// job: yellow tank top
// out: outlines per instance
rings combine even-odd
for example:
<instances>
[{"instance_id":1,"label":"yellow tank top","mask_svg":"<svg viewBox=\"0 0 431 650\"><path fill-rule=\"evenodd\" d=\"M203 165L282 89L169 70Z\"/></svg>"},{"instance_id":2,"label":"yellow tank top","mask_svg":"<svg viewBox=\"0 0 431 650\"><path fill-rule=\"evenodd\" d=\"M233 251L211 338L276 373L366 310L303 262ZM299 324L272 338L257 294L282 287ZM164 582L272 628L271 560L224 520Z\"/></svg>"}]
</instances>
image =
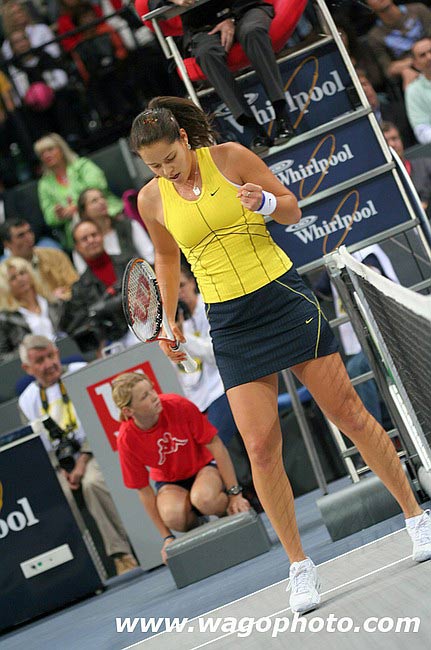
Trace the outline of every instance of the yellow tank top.
<instances>
[{"instance_id":1,"label":"yellow tank top","mask_svg":"<svg viewBox=\"0 0 431 650\"><path fill-rule=\"evenodd\" d=\"M202 182L202 192L196 200L188 201L179 196L172 182L160 177L158 182L163 204L165 225L176 241L186 257L196 278L201 293L206 303L222 302L251 293L285 273L292 265L291 259L275 243L268 232L263 216L243 208L237 196L237 187L222 175L213 161L209 148L201 148L196 151Z\"/></svg>"}]
</instances>

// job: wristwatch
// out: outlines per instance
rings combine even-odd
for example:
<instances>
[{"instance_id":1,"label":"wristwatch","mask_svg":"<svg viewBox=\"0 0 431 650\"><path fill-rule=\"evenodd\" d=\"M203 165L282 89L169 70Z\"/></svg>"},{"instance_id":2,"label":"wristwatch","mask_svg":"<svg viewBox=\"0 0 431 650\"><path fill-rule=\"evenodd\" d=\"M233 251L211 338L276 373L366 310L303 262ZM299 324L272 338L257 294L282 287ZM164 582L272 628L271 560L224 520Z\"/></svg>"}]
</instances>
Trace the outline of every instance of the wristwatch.
<instances>
[{"instance_id":1,"label":"wristwatch","mask_svg":"<svg viewBox=\"0 0 431 650\"><path fill-rule=\"evenodd\" d=\"M226 490L226 494L230 496L237 495L241 493L243 489L242 486L239 485L235 485Z\"/></svg>"}]
</instances>

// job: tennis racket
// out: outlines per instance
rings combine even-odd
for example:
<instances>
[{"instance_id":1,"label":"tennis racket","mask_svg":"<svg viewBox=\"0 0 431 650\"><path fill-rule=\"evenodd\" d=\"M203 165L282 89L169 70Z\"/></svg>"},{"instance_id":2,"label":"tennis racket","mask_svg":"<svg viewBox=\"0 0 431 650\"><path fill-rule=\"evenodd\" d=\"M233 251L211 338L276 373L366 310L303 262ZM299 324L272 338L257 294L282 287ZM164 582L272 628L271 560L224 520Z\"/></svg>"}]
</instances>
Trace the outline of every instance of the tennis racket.
<instances>
[{"instance_id":1,"label":"tennis racket","mask_svg":"<svg viewBox=\"0 0 431 650\"><path fill-rule=\"evenodd\" d=\"M129 261L123 275L122 290L122 301L125 317L130 330L143 342L151 342L157 340L165 340L172 343L171 348L175 351L179 350L186 354L186 359L181 362L186 373L196 371L197 365L193 358L189 355L184 346L175 339L169 324L164 315L162 301L156 277L152 268L144 259L134 258ZM159 336L163 325L166 336Z\"/></svg>"}]
</instances>

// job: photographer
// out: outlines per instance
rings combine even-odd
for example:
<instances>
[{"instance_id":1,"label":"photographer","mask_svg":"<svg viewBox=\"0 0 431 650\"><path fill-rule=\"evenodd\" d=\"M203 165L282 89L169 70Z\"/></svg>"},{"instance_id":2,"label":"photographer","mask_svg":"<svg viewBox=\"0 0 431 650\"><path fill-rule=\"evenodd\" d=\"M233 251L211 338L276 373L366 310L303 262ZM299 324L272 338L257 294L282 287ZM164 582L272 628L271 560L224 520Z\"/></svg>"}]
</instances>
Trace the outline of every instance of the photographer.
<instances>
[{"instance_id":1,"label":"photographer","mask_svg":"<svg viewBox=\"0 0 431 650\"><path fill-rule=\"evenodd\" d=\"M108 255L104 249L103 234L99 226L91 220L81 220L72 231L75 249L87 263L87 269L73 286L71 299L66 305L61 325L63 330L75 339L83 352L99 349L110 343L121 342L127 347L139 342L129 330L123 315L121 300L121 281L128 258L122 255Z\"/></svg>"},{"instance_id":2,"label":"photographer","mask_svg":"<svg viewBox=\"0 0 431 650\"><path fill-rule=\"evenodd\" d=\"M58 350L52 342L44 336L34 335L26 335L18 349L24 370L36 378L19 397L19 407L26 422L32 422L48 415L41 428L41 438L58 473L59 479L67 497L72 497L68 489L75 491L82 487L82 493L87 507L97 524L108 556L113 558L118 575L136 567L137 563L133 555L122 523L111 497L98 464L87 445L86 436L61 378L64 373L79 370L85 363L73 363L64 368L61 363Z\"/></svg>"}]
</instances>

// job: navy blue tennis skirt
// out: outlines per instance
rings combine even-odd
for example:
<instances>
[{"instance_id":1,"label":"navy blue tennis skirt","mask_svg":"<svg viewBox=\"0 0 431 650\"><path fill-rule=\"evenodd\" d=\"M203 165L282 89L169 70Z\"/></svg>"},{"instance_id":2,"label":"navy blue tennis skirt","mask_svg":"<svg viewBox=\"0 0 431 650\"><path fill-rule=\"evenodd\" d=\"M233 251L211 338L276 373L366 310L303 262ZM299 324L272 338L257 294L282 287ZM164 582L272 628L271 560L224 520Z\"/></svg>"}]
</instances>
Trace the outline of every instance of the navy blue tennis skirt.
<instances>
[{"instance_id":1,"label":"navy blue tennis skirt","mask_svg":"<svg viewBox=\"0 0 431 650\"><path fill-rule=\"evenodd\" d=\"M289 271L265 286L247 295L220 303L206 305L217 364L226 390L282 370L308 360L331 354L338 351L338 344L315 296L292 267Z\"/></svg>"}]
</instances>

